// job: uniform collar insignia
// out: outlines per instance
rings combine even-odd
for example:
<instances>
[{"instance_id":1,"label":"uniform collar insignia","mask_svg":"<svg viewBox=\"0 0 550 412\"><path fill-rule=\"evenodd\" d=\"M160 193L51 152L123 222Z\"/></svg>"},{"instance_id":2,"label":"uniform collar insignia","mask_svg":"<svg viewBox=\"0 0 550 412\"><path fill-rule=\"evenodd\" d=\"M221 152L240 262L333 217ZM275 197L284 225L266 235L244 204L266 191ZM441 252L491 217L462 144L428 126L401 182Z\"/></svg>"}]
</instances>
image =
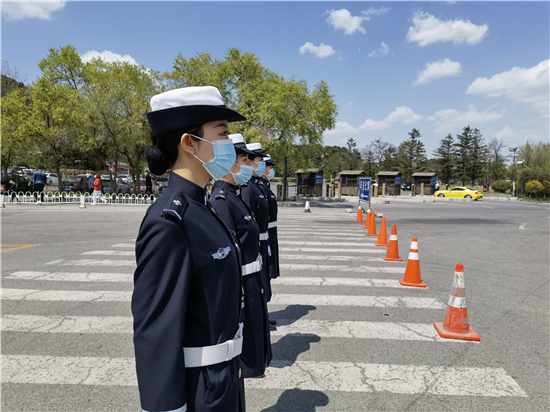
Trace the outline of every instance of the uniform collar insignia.
<instances>
[{"instance_id":1,"label":"uniform collar insignia","mask_svg":"<svg viewBox=\"0 0 550 412\"><path fill-rule=\"evenodd\" d=\"M265 195L261 194L258 196L263 199L265 197L263 196Z\"/></svg>"},{"instance_id":2,"label":"uniform collar insignia","mask_svg":"<svg viewBox=\"0 0 550 412\"><path fill-rule=\"evenodd\" d=\"M225 259L228 255L231 249L229 246L224 248L219 248L219 250L211 256L215 259Z\"/></svg>"},{"instance_id":3,"label":"uniform collar insignia","mask_svg":"<svg viewBox=\"0 0 550 412\"><path fill-rule=\"evenodd\" d=\"M237 195L240 195L240 189L237 189L236 192Z\"/></svg>"},{"instance_id":4,"label":"uniform collar insignia","mask_svg":"<svg viewBox=\"0 0 550 412\"><path fill-rule=\"evenodd\" d=\"M249 215L245 215L247 216L244 216L244 219L247 221L249 221L253 218Z\"/></svg>"}]
</instances>

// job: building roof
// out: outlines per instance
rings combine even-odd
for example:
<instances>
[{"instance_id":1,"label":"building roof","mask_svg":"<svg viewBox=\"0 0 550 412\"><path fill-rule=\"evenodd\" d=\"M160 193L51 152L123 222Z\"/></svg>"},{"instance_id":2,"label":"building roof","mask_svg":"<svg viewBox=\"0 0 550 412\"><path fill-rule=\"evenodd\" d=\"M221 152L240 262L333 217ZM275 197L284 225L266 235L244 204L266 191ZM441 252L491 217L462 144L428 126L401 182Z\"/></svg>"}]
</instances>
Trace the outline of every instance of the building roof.
<instances>
[{"instance_id":1,"label":"building roof","mask_svg":"<svg viewBox=\"0 0 550 412\"><path fill-rule=\"evenodd\" d=\"M343 171L337 174L340 175L365 175L365 172L361 170L346 170L348 171Z\"/></svg>"},{"instance_id":2,"label":"building roof","mask_svg":"<svg viewBox=\"0 0 550 412\"><path fill-rule=\"evenodd\" d=\"M400 175L401 173L402 172L390 171L381 171L377 173L377 175L394 176Z\"/></svg>"},{"instance_id":3,"label":"building roof","mask_svg":"<svg viewBox=\"0 0 550 412\"><path fill-rule=\"evenodd\" d=\"M434 171L430 172L416 172L412 174L412 177L429 177L436 176L436 172Z\"/></svg>"},{"instance_id":4,"label":"building roof","mask_svg":"<svg viewBox=\"0 0 550 412\"><path fill-rule=\"evenodd\" d=\"M324 173L322 169L318 168L313 168L311 169L307 169L307 172L304 172L304 169L300 169L294 172L297 174L312 173Z\"/></svg>"}]
</instances>

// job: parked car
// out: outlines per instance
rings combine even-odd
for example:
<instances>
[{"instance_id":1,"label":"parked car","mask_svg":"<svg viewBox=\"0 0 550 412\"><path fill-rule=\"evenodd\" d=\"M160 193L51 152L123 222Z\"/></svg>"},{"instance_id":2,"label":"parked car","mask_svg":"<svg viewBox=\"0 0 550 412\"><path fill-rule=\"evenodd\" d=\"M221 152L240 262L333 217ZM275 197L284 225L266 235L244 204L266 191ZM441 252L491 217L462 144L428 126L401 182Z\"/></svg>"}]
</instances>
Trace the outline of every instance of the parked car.
<instances>
[{"instance_id":1,"label":"parked car","mask_svg":"<svg viewBox=\"0 0 550 412\"><path fill-rule=\"evenodd\" d=\"M434 195L436 197L462 198L471 199L477 200L483 197L482 193L472 188L468 187L456 187L449 190L436 191Z\"/></svg>"},{"instance_id":2,"label":"parked car","mask_svg":"<svg viewBox=\"0 0 550 412\"><path fill-rule=\"evenodd\" d=\"M117 180L119 178L123 180L125 184L131 185L132 183L132 177L127 174L118 174L117 176Z\"/></svg>"},{"instance_id":3,"label":"parked car","mask_svg":"<svg viewBox=\"0 0 550 412\"><path fill-rule=\"evenodd\" d=\"M62 180L63 189L64 191L79 192L87 192L87 178L83 175L78 175L74 177L68 177Z\"/></svg>"},{"instance_id":4,"label":"parked car","mask_svg":"<svg viewBox=\"0 0 550 412\"><path fill-rule=\"evenodd\" d=\"M47 183L47 185L53 185L57 186L58 184L58 177L56 174L52 173L46 173Z\"/></svg>"},{"instance_id":5,"label":"parked car","mask_svg":"<svg viewBox=\"0 0 550 412\"><path fill-rule=\"evenodd\" d=\"M408 182L410 183L405 183L401 186L401 190L405 191L409 191L411 190L412 182Z\"/></svg>"}]
</instances>

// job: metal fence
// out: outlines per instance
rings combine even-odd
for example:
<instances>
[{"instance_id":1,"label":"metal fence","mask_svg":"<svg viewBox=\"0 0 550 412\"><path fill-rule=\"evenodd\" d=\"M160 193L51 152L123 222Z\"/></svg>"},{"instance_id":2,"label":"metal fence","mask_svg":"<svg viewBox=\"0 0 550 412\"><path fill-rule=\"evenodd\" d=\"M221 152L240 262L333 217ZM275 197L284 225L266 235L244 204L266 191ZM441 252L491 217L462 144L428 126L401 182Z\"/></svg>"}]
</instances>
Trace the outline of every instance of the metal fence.
<instances>
[{"instance_id":1,"label":"metal fence","mask_svg":"<svg viewBox=\"0 0 550 412\"><path fill-rule=\"evenodd\" d=\"M26 192L9 193L5 192L0 195L0 204L20 203L27 204L35 204L39 201L44 204L64 204L71 203L78 204L82 206L93 204L93 196L88 193L74 192L32 192L28 191ZM154 195L106 194L102 194L101 198L98 204L142 205L151 205L156 199Z\"/></svg>"}]
</instances>

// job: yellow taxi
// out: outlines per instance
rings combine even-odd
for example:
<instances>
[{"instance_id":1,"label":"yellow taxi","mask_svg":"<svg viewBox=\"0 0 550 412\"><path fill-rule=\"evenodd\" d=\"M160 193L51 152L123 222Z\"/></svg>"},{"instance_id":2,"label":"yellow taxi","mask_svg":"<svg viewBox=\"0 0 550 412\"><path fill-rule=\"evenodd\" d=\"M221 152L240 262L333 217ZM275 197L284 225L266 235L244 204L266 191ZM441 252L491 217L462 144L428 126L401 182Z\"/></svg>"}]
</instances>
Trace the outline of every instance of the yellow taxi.
<instances>
[{"instance_id":1,"label":"yellow taxi","mask_svg":"<svg viewBox=\"0 0 550 412\"><path fill-rule=\"evenodd\" d=\"M469 187L455 187L448 190L440 190L435 192L434 196L437 197L459 198L474 199L474 200L481 199L483 196L482 192Z\"/></svg>"}]
</instances>

